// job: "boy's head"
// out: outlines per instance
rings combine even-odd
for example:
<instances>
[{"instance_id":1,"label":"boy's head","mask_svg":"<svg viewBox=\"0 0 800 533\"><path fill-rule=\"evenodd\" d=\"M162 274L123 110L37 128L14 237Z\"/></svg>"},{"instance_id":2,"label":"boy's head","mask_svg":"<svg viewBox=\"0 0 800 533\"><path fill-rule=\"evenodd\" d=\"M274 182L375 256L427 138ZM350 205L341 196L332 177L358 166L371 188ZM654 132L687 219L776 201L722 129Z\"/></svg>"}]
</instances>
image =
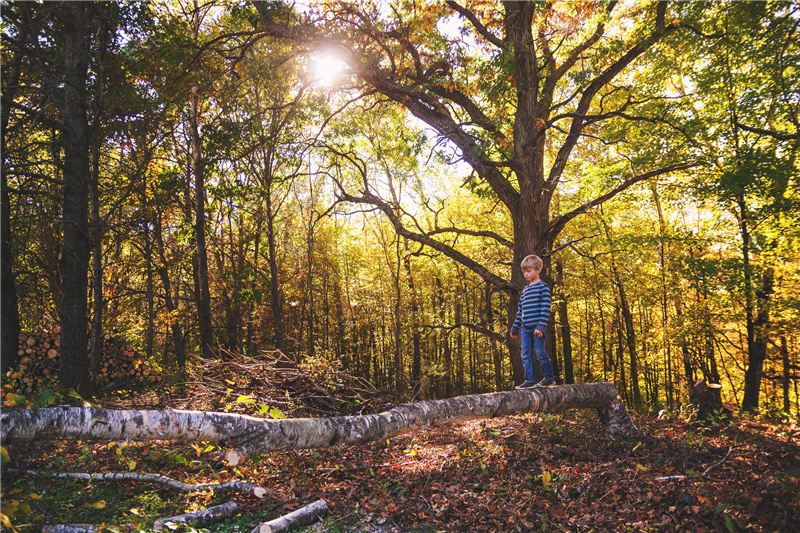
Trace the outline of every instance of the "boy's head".
<instances>
[{"instance_id":1,"label":"boy's head","mask_svg":"<svg viewBox=\"0 0 800 533\"><path fill-rule=\"evenodd\" d=\"M528 255L522 260L521 265L522 270L525 272L533 270L536 271L540 271L543 267L543 261L539 256L535 255Z\"/></svg>"}]
</instances>

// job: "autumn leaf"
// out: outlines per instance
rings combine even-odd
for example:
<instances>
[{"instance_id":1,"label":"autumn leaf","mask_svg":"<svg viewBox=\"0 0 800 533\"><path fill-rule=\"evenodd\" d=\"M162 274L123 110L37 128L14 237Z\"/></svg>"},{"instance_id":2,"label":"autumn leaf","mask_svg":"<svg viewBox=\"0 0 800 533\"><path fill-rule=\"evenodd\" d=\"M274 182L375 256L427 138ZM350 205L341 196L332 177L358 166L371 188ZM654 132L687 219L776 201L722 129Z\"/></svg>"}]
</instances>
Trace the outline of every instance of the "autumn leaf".
<instances>
[{"instance_id":1,"label":"autumn leaf","mask_svg":"<svg viewBox=\"0 0 800 533\"><path fill-rule=\"evenodd\" d=\"M84 506L85 508L104 509L107 505L105 500L100 500L100 501L93 503L85 503Z\"/></svg>"}]
</instances>

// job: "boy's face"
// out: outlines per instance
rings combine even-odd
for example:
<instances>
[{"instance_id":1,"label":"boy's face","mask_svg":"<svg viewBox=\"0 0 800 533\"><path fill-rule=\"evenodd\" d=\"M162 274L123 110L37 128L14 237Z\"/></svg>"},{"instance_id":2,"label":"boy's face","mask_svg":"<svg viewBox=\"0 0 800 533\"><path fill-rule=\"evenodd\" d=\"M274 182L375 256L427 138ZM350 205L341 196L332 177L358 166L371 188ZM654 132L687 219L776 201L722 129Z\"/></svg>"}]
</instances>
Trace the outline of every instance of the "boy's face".
<instances>
[{"instance_id":1,"label":"boy's face","mask_svg":"<svg viewBox=\"0 0 800 533\"><path fill-rule=\"evenodd\" d=\"M524 270L523 272L525 279L529 282L534 281L539 278L539 273L540 275L541 268L539 269L534 269Z\"/></svg>"}]
</instances>

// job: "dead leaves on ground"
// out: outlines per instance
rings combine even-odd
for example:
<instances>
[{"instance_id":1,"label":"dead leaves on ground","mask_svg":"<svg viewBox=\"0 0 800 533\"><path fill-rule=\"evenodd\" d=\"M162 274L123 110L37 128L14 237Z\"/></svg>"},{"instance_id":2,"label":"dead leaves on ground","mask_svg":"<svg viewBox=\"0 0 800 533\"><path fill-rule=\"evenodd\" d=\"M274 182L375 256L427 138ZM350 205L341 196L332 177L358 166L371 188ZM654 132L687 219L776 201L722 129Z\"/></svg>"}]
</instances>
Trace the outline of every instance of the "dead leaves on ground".
<instances>
[{"instance_id":1,"label":"dead leaves on ground","mask_svg":"<svg viewBox=\"0 0 800 533\"><path fill-rule=\"evenodd\" d=\"M140 469L160 473L182 481L217 482L240 478L270 489L264 501L242 496L243 512L261 516L267 510L279 516L321 497L330 505L333 520L358 521L390 531L525 531L530 529L557 531L792 531L800 514L800 464L797 434L788 426L746 423L708 430L676 421L639 419L644 436L631 440L615 440L605 436L593 414L574 411L561 416L529 415L446 425L407 432L386 441L357 446L278 453L261 456L237 469L226 467L219 456L204 448L199 458L196 448L147 443L133 444L124 450L126 460L135 460ZM119 456L102 444L59 443L58 457L77 459L59 463L65 470L119 471ZM29 468L54 469L58 463L43 444L39 455L28 455ZM214 504L214 495L206 494L204 504ZM685 476L677 480L657 480L669 476Z\"/></svg>"}]
</instances>

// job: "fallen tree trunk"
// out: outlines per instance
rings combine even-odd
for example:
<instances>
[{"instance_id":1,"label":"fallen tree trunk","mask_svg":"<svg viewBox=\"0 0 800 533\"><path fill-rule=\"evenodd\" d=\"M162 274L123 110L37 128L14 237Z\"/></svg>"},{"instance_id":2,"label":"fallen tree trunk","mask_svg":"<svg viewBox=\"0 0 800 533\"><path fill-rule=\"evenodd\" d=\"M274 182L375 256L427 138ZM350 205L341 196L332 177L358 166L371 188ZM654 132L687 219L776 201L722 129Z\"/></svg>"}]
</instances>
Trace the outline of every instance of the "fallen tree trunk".
<instances>
[{"instance_id":1,"label":"fallen tree trunk","mask_svg":"<svg viewBox=\"0 0 800 533\"><path fill-rule=\"evenodd\" d=\"M584 408L610 412L608 407L618 402L617 390L611 382L569 385L465 396L401 405L379 414L340 417L266 420L243 415L194 411L116 410L64 407L25 410L21 409L5 409L0 415L0 438L7 443L43 440L121 440L144 441L152 440L203 441L220 443L234 447L226 456L233 466L253 455L281 450L330 447L343 444L356 444L385 438L409 429L439 423L540 412L552 413L574 408ZM609 424L601 417L607 432L628 434L638 432L623 407L612 412L627 419L624 423Z\"/></svg>"}]
</instances>

